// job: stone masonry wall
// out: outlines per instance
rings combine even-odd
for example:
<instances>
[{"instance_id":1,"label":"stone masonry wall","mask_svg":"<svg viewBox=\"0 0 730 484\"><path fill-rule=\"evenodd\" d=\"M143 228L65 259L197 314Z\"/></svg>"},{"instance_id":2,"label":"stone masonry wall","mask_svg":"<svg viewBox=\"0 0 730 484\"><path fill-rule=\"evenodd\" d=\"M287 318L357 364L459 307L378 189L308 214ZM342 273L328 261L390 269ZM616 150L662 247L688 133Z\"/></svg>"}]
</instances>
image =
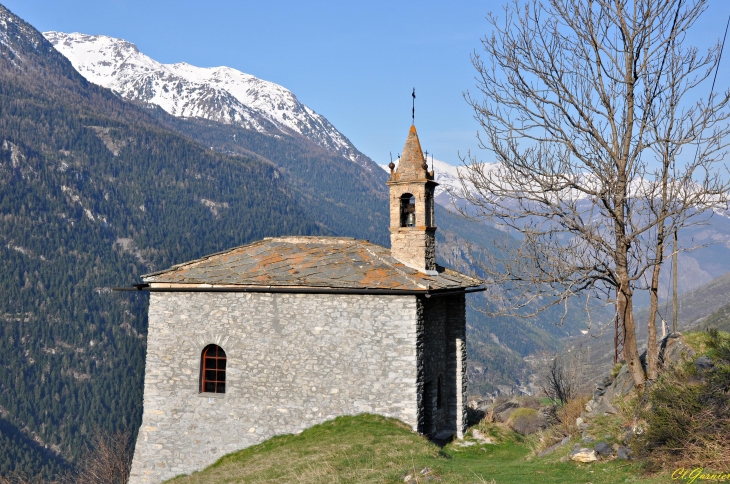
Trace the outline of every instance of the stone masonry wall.
<instances>
[{"instance_id":1,"label":"stone masonry wall","mask_svg":"<svg viewBox=\"0 0 730 484\"><path fill-rule=\"evenodd\" d=\"M421 423L421 433L444 439L446 435L455 435L461 439L466 429L466 384L465 317L465 295L448 296L422 299L424 319L423 375L420 379L424 382L422 413L424 417ZM441 380L441 405L438 401L439 375Z\"/></svg>"},{"instance_id":2,"label":"stone masonry wall","mask_svg":"<svg viewBox=\"0 0 730 484\"><path fill-rule=\"evenodd\" d=\"M417 227L411 228L407 228L391 229L391 254L399 260L421 270L436 270L435 257L435 234L433 230L421 230Z\"/></svg>"},{"instance_id":3,"label":"stone masonry wall","mask_svg":"<svg viewBox=\"0 0 730 484\"><path fill-rule=\"evenodd\" d=\"M433 187L426 185L424 181L394 183L390 185L390 216L391 252L394 257L416 268L428 270L435 270L435 228L431 226L434 222L433 217ZM400 211L400 198L404 193L409 193L415 197L416 227L400 227L401 216Z\"/></svg>"},{"instance_id":4,"label":"stone masonry wall","mask_svg":"<svg viewBox=\"0 0 730 484\"><path fill-rule=\"evenodd\" d=\"M449 309L447 315L448 320L446 333L453 356L448 359L448 372L455 376L455 394L449 404L451 421L455 423L456 429L456 437L462 438L467 430L467 379L466 324L466 301L465 294L449 296L446 303Z\"/></svg>"},{"instance_id":5,"label":"stone masonry wall","mask_svg":"<svg viewBox=\"0 0 730 484\"><path fill-rule=\"evenodd\" d=\"M151 293L150 303L143 418L136 445L130 484L154 483L207 466L223 455L258 443L277 434L294 433L340 415L368 412L397 418L418 429L418 338L417 298L413 296L334 295L239 293ZM227 354L226 391L224 395L199 393L200 358L203 348L212 343L220 345Z\"/></svg>"}]
</instances>

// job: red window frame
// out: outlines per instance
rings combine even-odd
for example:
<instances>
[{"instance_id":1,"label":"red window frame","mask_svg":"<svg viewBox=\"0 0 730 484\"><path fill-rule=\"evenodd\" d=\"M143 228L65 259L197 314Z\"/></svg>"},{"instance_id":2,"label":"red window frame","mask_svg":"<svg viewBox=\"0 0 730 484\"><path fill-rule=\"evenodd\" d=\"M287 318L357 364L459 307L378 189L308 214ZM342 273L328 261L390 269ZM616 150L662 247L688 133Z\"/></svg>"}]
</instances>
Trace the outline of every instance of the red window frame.
<instances>
[{"instance_id":1,"label":"red window frame","mask_svg":"<svg viewBox=\"0 0 730 484\"><path fill-rule=\"evenodd\" d=\"M225 393L226 354L223 349L216 345L211 344L204 348L201 358L201 384L200 389L201 393Z\"/></svg>"}]
</instances>

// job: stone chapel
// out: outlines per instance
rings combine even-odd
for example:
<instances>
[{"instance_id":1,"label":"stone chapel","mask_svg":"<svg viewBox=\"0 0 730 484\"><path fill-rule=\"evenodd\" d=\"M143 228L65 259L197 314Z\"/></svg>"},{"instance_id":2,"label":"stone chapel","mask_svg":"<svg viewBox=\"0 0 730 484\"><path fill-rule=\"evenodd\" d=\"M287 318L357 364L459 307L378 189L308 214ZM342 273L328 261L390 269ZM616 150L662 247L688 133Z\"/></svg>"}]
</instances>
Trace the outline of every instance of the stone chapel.
<instances>
[{"instance_id":1,"label":"stone chapel","mask_svg":"<svg viewBox=\"0 0 730 484\"><path fill-rule=\"evenodd\" d=\"M411 126L399 165L389 167L391 249L346 237L278 237L265 239L143 276L137 288L150 292L143 417L135 447L130 484L155 483L208 466L222 456L263 441L277 434L293 433L342 415L373 413L400 419L422 434L437 438L462 437L466 427L465 293L482 290L480 281L435 264L434 190L437 185L423 155L415 126Z\"/></svg>"}]
</instances>

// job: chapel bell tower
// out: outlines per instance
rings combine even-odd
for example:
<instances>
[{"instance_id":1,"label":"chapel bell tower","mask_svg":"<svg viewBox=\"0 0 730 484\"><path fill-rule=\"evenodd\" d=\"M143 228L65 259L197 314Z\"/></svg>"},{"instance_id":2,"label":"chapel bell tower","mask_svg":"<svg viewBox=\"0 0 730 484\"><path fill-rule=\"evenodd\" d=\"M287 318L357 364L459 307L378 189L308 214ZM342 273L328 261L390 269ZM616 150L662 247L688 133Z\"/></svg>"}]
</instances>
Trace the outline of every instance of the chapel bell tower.
<instances>
[{"instance_id":1,"label":"chapel bell tower","mask_svg":"<svg viewBox=\"0 0 730 484\"><path fill-rule=\"evenodd\" d=\"M390 190L390 215L391 255L410 267L426 272L436 270L435 251L434 190L438 184L434 180L434 171L429 172L426 158L423 154L415 126L412 124L396 171L393 162L390 163L390 178L387 184Z\"/></svg>"}]
</instances>

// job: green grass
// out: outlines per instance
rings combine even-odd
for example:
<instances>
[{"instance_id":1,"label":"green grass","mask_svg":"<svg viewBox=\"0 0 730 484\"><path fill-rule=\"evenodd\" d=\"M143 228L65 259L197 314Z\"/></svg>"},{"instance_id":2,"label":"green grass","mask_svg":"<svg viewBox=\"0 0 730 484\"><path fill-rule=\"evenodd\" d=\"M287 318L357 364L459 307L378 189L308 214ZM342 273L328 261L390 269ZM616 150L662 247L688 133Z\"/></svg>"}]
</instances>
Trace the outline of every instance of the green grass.
<instances>
[{"instance_id":1,"label":"green grass","mask_svg":"<svg viewBox=\"0 0 730 484\"><path fill-rule=\"evenodd\" d=\"M708 356L715 357L714 353L708 345L708 333L705 329L701 331L695 331L683 333L683 337L686 343L694 349L696 353L695 358L702 356ZM720 338L730 339L730 333L723 331L719 331Z\"/></svg>"},{"instance_id":2,"label":"green grass","mask_svg":"<svg viewBox=\"0 0 730 484\"><path fill-rule=\"evenodd\" d=\"M360 415L353 417L342 417L313 427L299 434L274 437L263 443L226 456L204 470L168 481L175 484L232 483L388 483L403 482L406 474L417 474L419 482L425 482L420 470L431 468L429 475L441 479L428 482L467 483L584 483L669 482L669 476L649 478L643 477L638 464L624 461L610 461L587 464L560 461L573 447L572 441L544 458L535 458L531 449L536 446L537 436L523 437L500 425L481 424L479 429L499 443L461 446L459 440L440 449L399 421L375 415Z\"/></svg>"}]
</instances>

